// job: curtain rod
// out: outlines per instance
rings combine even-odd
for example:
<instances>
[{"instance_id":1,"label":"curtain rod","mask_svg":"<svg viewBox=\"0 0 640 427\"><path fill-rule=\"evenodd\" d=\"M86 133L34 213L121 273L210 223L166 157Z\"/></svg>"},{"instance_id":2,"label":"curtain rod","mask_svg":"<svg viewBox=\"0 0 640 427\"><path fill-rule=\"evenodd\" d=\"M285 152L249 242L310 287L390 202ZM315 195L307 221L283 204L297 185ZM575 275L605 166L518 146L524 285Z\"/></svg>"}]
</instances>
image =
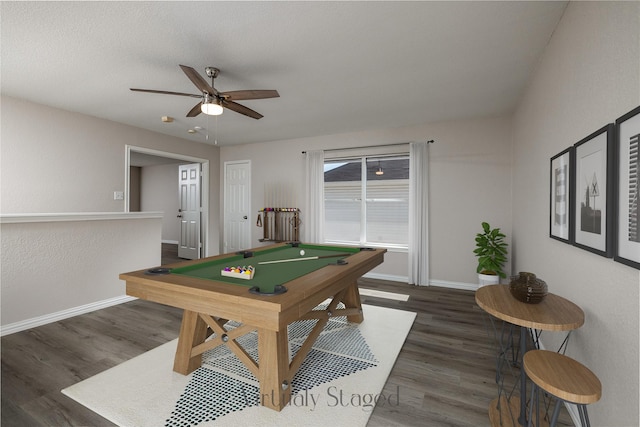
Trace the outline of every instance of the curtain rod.
<instances>
[{"instance_id":1,"label":"curtain rod","mask_svg":"<svg viewBox=\"0 0 640 427\"><path fill-rule=\"evenodd\" d=\"M378 145L366 146L349 147L345 148L337 148L321 150L326 152L329 151L337 151L355 149L371 148L384 147L393 146L406 145L410 144L409 142L406 142L402 143L395 143ZM434 140L429 140L425 142L428 144L433 143L434 143ZM306 151L302 151L302 154L306 154L308 152Z\"/></svg>"}]
</instances>

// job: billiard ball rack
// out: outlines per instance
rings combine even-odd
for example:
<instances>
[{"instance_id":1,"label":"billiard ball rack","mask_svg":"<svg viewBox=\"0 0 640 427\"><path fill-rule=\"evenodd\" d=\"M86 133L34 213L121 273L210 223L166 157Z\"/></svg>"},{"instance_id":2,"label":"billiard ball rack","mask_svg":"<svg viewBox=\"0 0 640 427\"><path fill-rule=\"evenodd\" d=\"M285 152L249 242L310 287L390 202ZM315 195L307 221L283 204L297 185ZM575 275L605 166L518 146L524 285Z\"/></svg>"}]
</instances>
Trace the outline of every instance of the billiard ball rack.
<instances>
[{"instance_id":1,"label":"billiard ball rack","mask_svg":"<svg viewBox=\"0 0 640 427\"><path fill-rule=\"evenodd\" d=\"M263 238L259 239L260 242L280 242L299 241L299 234L301 222L300 217L300 209L296 208L288 208L266 207L259 210L256 226L263 228Z\"/></svg>"},{"instance_id":2,"label":"billiard ball rack","mask_svg":"<svg viewBox=\"0 0 640 427\"><path fill-rule=\"evenodd\" d=\"M221 270L221 276L236 278L245 280L249 280L253 279L254 274L255 270L253 266L234 266L232 267L226 267Z\"/></svg>"}]
</instances>

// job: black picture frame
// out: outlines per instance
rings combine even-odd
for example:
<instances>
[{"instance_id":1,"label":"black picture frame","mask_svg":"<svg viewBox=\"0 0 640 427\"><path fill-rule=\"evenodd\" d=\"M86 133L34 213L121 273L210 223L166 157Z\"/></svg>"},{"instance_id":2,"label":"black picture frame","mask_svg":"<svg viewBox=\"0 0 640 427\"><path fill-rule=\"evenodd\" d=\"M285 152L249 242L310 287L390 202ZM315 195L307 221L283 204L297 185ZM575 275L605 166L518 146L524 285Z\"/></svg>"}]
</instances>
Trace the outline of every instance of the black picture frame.
<instances>
[{"instance_id":1,"label":"black picture frame","mask_svg":"<svg viewBox=\"0 0 640 427\"><path fill-rule=\"evenodd\" d=\"M574 171L575 152L574 147L570 147L550 158L550 191L549 222L549 237L569 244L573 244L574 237L573 222L573 200L574 192L572 188L574 179L573 175Z\"/></svg>"},{"instance_id":2,"label":"black picture frame","mask_svg":"<svg viewBox=\"0 0 640 427\"><path fill-rule=\"evenodd\" d=\"M640 176L640 105L615 121L615 172L614 180L616 196L615 200L616 218L614 252L613 257L616 261L640 270L640 218L638 212L638 183Z\"/></svg>"},{"instance_id":3,"label":"black picture frame","mask_svg":"<svg viewBox=\"0 0 640 427\"><path fill-rule=\"evenodd\" d=\"M575 171L573 183L573 244L578 247L605 257L612 257L613 242L614 194L613 180L614 156L614 123L609 123L578 142L574 145L575 161Z\"/></svg>"}]
</instances>

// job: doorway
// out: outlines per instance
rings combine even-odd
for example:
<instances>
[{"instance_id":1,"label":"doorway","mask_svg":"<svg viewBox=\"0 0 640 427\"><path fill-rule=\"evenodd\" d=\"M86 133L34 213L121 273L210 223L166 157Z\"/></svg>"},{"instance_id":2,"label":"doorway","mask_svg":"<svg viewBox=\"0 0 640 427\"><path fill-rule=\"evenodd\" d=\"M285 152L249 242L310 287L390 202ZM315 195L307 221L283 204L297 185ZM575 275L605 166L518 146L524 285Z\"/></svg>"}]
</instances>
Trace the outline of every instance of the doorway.
<instances>
[{"instance_id":1,"label":"doorway","mask_svg":"<svg viewBox=\"0 0 640 427\"><path fill-rule=\"evenodd\" d=\"M135 195L138 188L136 184L136 169L161 165L175 165L176 178L179 164L195 163L200 165L202 177L201 194L201 226L198 235L200 251L200 256L209 256L209 250L209 160L157 150L127 145L126 150L125 179L125 212L136 210ZM178 206L178 179L165 182L160 195L155 197L165 197L171 201L175 201ZM162 209L165 214L164 222L174 221L176 225L180 222L178 207L172 208ZM173 243L178 244L179 238L169 240ZM139 195L144 198L144 193Z\"/></svg>"}]
</instances>

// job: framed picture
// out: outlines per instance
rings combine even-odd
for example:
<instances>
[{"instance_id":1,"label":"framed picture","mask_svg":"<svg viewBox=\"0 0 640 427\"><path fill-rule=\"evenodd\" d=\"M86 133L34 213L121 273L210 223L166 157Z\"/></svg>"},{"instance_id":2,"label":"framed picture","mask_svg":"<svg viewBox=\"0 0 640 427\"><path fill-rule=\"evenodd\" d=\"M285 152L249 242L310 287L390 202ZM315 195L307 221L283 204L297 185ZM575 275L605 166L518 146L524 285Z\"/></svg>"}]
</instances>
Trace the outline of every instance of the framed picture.
<instances>
[{"instance_id":1,"label":"framed picture","mask_svg":"<svg viewBox=\"0 0 640 427\"><path fill-rule=\"evenodd\" d=\"M572 200L573 194L572 190L574 166L574 148L570 147L551 158L550 165L550 237L568 243L573 243L572 214L572 208L573 204Z\"/></svg>"},{"instance_id":2,"label":"framed picture","mask_svg":"<svg viewBox=\"0 0 640 427\"><path fill-rule=\"evenodd\" d=\"M640 270L640 235L638 209L638 202L640 163L639 151L640 147L640 107L638 107L616 120L616 144L615 148L616 166L615 181L616 203L616 223L614 253L615 260Z\"/></svg>"},{"instance_id":3,"label":"framed picture","mask_svg":"<svg viewBox=\"0 0 640 427\"><path fill-rule=\"evenodd\" d=\"M613 174L614 124L608 124L585 138L574 145L575 155L575 171L573 187L575 191L573 199L573 217L574 245L581 248L606 257L612 257L613 237L613 180L610 176Z\"/></svg>"}]
</instances>

